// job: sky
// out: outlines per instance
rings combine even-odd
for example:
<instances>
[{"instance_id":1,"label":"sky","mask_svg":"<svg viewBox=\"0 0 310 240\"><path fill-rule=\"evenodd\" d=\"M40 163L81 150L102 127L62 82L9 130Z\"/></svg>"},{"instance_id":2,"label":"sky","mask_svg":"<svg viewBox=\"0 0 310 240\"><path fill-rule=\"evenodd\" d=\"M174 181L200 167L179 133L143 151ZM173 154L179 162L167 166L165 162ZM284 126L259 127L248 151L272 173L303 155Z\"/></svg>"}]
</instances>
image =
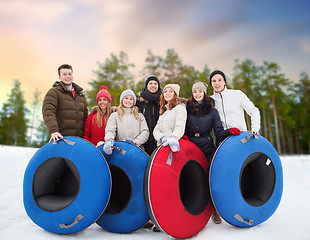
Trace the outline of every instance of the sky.
<instances>
[{"instance_id":1,"label":"sky","mask_svg":"<svg viewBox=\"0 0 310 240\"><path fill-rule=\"evenodd\" d=\"M93 224L89 227L77 233L68 235L60 235L48 232L44 230L30 220L25 211L23 203L23 181L24 173L29 161L38 149L0 145L0 157L1 161L0 176L0 190L1 194L0 203L0 240L8 240L84 240L175 240L162 232L156 233L147 229L141 229L129 234L121 234L111 233L104 230L96 224ZM210 219L205 228L189 240L225 240L229 239L248 240L289 240L293 239L304 240L309 240L310 233L309 224L310 207L309 203L310 193L310 155L292 155L290 156L280 156L282 162L283 172L283 193L281 201L276 211L268 220L261 224L250 228L238 228L231 225L224 221L220 224L215 224Z\"/></svg>"},{"instance_id":2,"label":"sky","mask_svg":"<svg viewBox=\"0 0 310 240\"><path fill-rule=\"evenodd\" d=\"M201 72L205 64L212 70L219 68L224 71L229 78L232 73L235 59L243 60L250 57L258 66L265 61L278 63L283 73L296 83L302 70L309 74L310 58L310 1L306 0L287 1L277 0L233 0L229 1L223 0L210 1L200 0L131 0L115 0L111 1L89 0L62 1L58 0L0 0L0 103L6 100L15 79L19 80L27 102L31 102L36 88L40 91L42 100L48 90L58 78L57 69L63 62L73 65L75 82L87 90L91 89L88 82L96 78L92 70L98 70L98 62L102 63L113 53L118 54L121 50L128 54L129 61L137 66L131 70L138 80L148 77L141 75L148 48L156 55L165 56L167 49L172 48L178 53L184 64L193 66Z\"/></svg>"}]
</instances>

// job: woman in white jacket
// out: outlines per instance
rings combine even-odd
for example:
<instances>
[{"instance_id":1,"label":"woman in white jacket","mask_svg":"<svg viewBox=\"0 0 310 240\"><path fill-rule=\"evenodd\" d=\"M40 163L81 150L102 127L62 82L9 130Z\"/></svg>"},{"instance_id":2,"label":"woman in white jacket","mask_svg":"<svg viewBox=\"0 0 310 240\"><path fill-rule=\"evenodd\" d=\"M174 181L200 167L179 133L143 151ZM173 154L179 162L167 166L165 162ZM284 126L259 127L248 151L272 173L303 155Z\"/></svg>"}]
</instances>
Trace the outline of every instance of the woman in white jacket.
<instances>
[{"instance_id":1,"label":"woman in white jacket","mask_svg":"<svg viewBox=\"0 0 310 240\"><path fill-rule=\"evenodd\" d=\"M224 129L228 129L234 127L238 128L242 131L247 131L247 128L244 115L244 110L250 116L251 120L251 132L259 135L260 125L260 114L259 110L242 91L238 90L226 89L226 77L224 73L219 70L214 70L210 75L210 83L213 87L214 93L211 97L215 100L215 107L218 112L223 125Z\"/></svg>"},{"instance_id":2,"label":"woman in white jacket","mask_svg":"<svg viewBox=\"0 0 310 240\"><path fill-rule=\"evenodd\" d=\"M148 140L149 134L149 130L145 119L143 114L139 113L138 107L134 106L136 102L136 96L132 90L126 90L121 93L120 99L120 105L117 110L117 111L111 114L106 126L105 133L105 143L103 149L107 155L112 154L112 147L114 144L114 140L119 141L126 141L134 144L140 147Z\"/></svg>"},{"instance_id":3,"label":"woman in white jacket","mask_svg":"<svg viewBox=\"0 0 310 240\"><path fill-rule=\"evenodd\" d=\"M180 86L177 84L167 84L164 88L160 98L160 116L154 129L153 134L158 146L162 144L165 146L169 145L172 151L175 152L179 151L180 149L178 140L184 135L186 122L187 118L187 113L185 103L186 102L179 97Z\"/></svg>"}]
</instances>

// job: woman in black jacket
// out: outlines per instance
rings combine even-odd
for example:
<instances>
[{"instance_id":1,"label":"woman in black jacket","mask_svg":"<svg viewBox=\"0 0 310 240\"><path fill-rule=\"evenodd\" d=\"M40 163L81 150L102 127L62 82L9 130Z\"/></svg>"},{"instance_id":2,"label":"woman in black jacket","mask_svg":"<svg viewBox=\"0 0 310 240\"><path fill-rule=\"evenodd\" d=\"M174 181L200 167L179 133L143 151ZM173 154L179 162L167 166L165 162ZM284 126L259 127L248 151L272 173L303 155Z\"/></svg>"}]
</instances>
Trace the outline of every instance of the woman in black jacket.
<instances>
[{"instance_id":1,"label":"woman in black jacket","mask_svg":"<svg viewBox=\"0 0 310 240\"><path fill-rule=\"evenodd\" d=\"M192 90L192 94L191 98L187 101L187 119L186 128L185 132L189 139L199 147L205 155L209 163L216 149L211 133L212 129L213 129L216 140L217 143L222 141L230 135L235 135L240 134L239 129L233 128L224 130L218 113L214 106L214 100L210 97L206 95L207 84L202 82L198 82L193 85Z\"/></svg>"},{"instance_id":2,"label":"woman in black jacket","mask_svg":"<svg viewBox=\"0 0 310 240\"><path fill-rule=\"evenodd\" d=\"M233 128L225 130L222 125L219 115L217 111L214 107L214 100L210 97L206 95L206 91L208 85L202 82L198 82L193 85L192 90L192 95L187 103L187 121L186 126L185 133L189 140L197 145L202 151L210 164L210 162L216 149L211 133L212 129L213 129L216 140L217 143L222 141L230 135L236 135L240 134L240 130L237 128ZM221 223L221 219L218 213L214 210L212 214L212 220L216 223Z\"/></svg>"},{"instance_id":3,"label":"woman in black jacket","mask_svg":"<svg viewBox=\"0 0 310 240\"><path fill-rule=\"evenodd\" d=\"M153 136L153 131L155 126L156 126L159 116L159 103L160 97L162 90L161 90L159 81L157 77L153 75L150 75L146 80L145 86L146 87L142 89L142 91L137 94L137 98L136 105L139 109L139 111L143 114L146 119L146 120L150 133L148 141L143 145L146 152L147 152L150 156L157 146L156 141Z\"/></svg>"}]
</instances>

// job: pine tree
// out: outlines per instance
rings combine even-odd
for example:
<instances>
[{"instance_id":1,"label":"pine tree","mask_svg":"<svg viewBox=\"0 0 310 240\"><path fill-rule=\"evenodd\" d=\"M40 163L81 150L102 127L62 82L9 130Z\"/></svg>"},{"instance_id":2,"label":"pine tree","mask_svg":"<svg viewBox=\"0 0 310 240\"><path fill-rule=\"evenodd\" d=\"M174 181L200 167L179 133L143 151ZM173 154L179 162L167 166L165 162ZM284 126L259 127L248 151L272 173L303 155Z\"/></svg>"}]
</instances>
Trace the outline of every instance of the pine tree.
<instances>
[{"instance_id":1,"label":"pine tree","mask_svg":"<svg viewBox=\"0 0 310 240\"><path fill-rule=\"evenodd\" d=\"M41 93L38 89L36 89L33 95L33 102L31 104L31 113L30 124L29 126L30 130L28 142L28 143L30 147L33 139L33 131L35 127L35 123L37 119L37 115L38 109L40 105L41 101L40 97Z\"/></svg>"},{"instance_id":2,"label":"pine tree","mask_svg":"<svg viewBox=\"0 0 310 240\"><path fill-rule=\"evenodd\" d=\"M145 60L146 65L145 66L143 69L143 75L154 75L160 79L161 74L162 70L161 67L163 60L164 59L160 56L157 56L152 53L151 49L150 48L147 52L147 56Z\"/></svg>"},{"instance_id":3,"label":"pine tree","mask_svg":"<svg viewBox=\"0 0 310 240\"><path fill-rule=\"evenodd\" d=\"M34 147L41 147L47 143L48 143L50 136L49 132L43 120L41 120L39 125L38 126L36 130L37 130L35 134L37 140L32 142L31 146Z\"/></svg>"},{"instance_id":4,"label":"pine tree","mask_svg":"<svg viewBox=\"0 0 310 240\"><path fill-rule=\"evenodd\" d=\"M0 141L1 144L23 146L27 146L27 136L26 138L27 129L26 110L24 96L21 90L21 85L19 80L13 80L13 87L6 103L4 103L0 118L0 130L1 134Z\"/></svg>"},{"instance_id":5,"label":"pine tree","mask_svg":"<svg viewBox=\"0 0 310 240\"><path fill-rule=\"evenodd\" d=\"M207 91L207 95L210 96L213 94L213 89L211 85L210 86L210 81L209 77L211 72L208 66L205 64L203 69L202 72L199 73L199 81L204 82L208 85Z\"/></svg>"},{"instance_id":6,"label":"pine tree","mask_svg":"<svg viewBox=\"0 0 310 240\"><path fill-rule=\"evenodd\" d=\"M286 93L289 87L290 83L283 73L280 72L280 66L276 63L272 62L268 62L264 61L262 68L262 90L266 92L266 96L265 101L266 101L271 105L269 105L272 110L273 118L274 130L274 135L276 139L276 148L281 155L282 151L280 137L279 122L279 118L280 106L282 103L282 99L286 99L287 95Z\"/></svg>"},{"instance_id":7,"label":"pine tree","mask_svg":"<svg viewBox=\"0 0 310 240\"><path fill-rule=\"evenodd\" d=\"M232 85L234 89L242 90L247 96L256 105L256 101L259 99L255 99L255 95L256 95L254 91L256 84L258 81L258 68L255 64L251 59L248 58L246 59L240 63L239 59L235 59L235 64L233 69L234 71L232 81ZM245 113L246 124L247 122L248 129L250 129L251 123L250 117L246 114Z\"/></svg>"},{"instance_id":8,"label":"pine tree","mask_svg":"<svg viewBox=\"0 0 310 240\"><path fill-rule=\"evenodd\" d=\"M90 91L87 91L88 101L88 105L91 106L96 105L96 96L102 85L106 86L112 97L112 104L116 106L119 102L120 93L127 88L133 88L134 86L133 75L128 68L136 66L132 63L129 63L128 57L126 53L120 52L119 56L115 55L116 54L111 53L110 58L106 58L105 63L103 64L98 62L99 70L93 71L96 75L96 80L89 82L92 88Z\"/></svg>"},{"instance_id":9,"label":"pine tree","mask_svg":"<svg viewBox=\"0 0 310 240\"><path fill-rule=\"evenodd\" d=\"M163 59L163 63L162 68L164 69L165 83L177 83L179 78L182 66L182 60L174 49L168 49L166 53L166 57Z\"/></svg>"},{"instance_id":10,"label":"pine tree","mask_svg":"<svg viewBox=\"0 0 310 240\"><path fill-rule=\"evenodd\" d=\"M310 130L309 126L310 112L310 80L308 75L304 72L303 71L300 75L300 79L299 83L295 84L295 92L297 96L295 108L294 107L295 112L293 114L294 118L296 119L295 124L296 127L295 130L297 137L300 141L300 148L298 153L310 153Z\"/></svg>"}]
</instances>

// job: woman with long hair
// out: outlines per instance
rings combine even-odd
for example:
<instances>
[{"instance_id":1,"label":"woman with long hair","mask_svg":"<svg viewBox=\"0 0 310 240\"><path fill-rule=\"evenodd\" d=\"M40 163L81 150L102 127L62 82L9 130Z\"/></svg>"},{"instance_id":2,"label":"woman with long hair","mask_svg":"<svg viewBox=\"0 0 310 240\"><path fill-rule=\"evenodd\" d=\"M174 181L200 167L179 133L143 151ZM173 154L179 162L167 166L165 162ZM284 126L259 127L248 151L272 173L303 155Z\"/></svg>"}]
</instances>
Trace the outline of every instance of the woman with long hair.
<instances>
[{"instance_id":1,"label":"woman with long hair","mask_svg":"<svg viewBox=\"0 0 310 240\"><path fill-rule=\"evenodd\" d=\"M120 105L116 112L112 113L107 123L105 133L105 143L103 149L107 155L112 154L112 146L114 145L114 141L126 141L134 144L143 149L143 145L147 140L149 136L149 132L147 124L145 118L142 113L139 113L138 107L134 106L136 102L136 96L132 90L126 90L121 93L120 99Z\"/></svg>"},{"instance_id":2,"label":"woman with long hair","mask_svg":"<svg viewBox=\"0 0 310 240\"><path fill-rule=\"evenodd\" d=\"M217 142L223 141L227 137L230 135L236 135L240 134L240 130L237 128L232 128L225 130L224 129L218 113L214 106L214 100L210 97L206 95L208 85L202 82L198 82L192 85L192 95L189 99L187 103L187 117L186 128L185 132L190 141L197 145L202 151L206 157L209 163L210 162L216 149L214 141L211 135L211 131L213 130ZM212 220L217 224L221 223L221 219L219 215L215 209L212 214Z\"/></svg>"},{"instance_id":3,"label":"woman with long hair","mask_svg":"<svg viewBox=\"0 0 310 240\"><path fill-rule=\"evenodd\" d=\"M216 138L216 142L220 142L230 135L235 135L240 133L239 129L232 128L225 130L224 129L218 113L214 106L214 100L210 97L206 95L207 84L202 82L198 82L192 85L192 95L189 99L186 106L187 110L187 117L186 128L185 132L187 137L200 148L205 155L209 163L216 149L214 141L211 135L212 129Z\"/></svg>"},{"instance_id":4,"label":"woman with long hair","mask_svg":"<svg viewBox=\"0 0 310 240\"><path fill-rule=\"evenodd\" d=\"M169 145L172 151L175 152L179 151L180 149L178 140L184 135L186 120L187 116L185 104L185 100L179 97L180 86L177 84L167 84L164 88L160 98L160 116L154 129L153 134L158 146L162 144L165 146Z\"/></svg>"},{"instance_id":5,"label":"woman with long hair","mask_svg":"<svg viewBox=\"0 0 310 240\"><path fill-rule=\"evenodd\" d=\"M102 85L96 97L96 99L97 105L93 107L91 112L88 117L86 121L83 138L89 141L95 145L99 142L104 140L105 134L105 127L107 123L107 121L110 116L112 111L111 108L111 96L109 92L108 91L106 86Z\"/></svg>"}]
</instances>

